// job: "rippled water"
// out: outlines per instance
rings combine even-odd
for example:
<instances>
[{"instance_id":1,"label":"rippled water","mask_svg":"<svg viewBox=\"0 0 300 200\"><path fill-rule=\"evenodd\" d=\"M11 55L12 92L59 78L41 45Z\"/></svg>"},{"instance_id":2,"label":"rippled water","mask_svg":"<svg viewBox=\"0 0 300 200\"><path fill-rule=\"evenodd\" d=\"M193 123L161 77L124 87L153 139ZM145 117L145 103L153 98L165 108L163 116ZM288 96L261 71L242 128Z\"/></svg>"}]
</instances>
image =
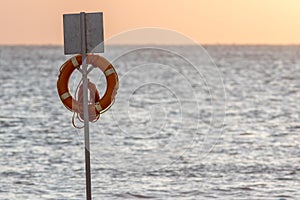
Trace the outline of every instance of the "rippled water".
<instances>
[{"instance_id":1,"label":"rippled water","mask_svg":"<svg viewBox=\"0 0 300 200\"><path fill-rule=\"evenodd\" d=\"M217 66L220 74L214 71L212 63L207 62L207 58L196 57L193 46L175 47L189 53L190 57L185 58L157 48L140 49L118 57L118 52L129 47L121 46L109 48L105 56L112 57L120 78L120 87L116 101L111 110L101 116L99 122L90 125L91 133L92 191L94 199L137 199L141 198L160 199L300 199L300 52L300 46L209 46L205 47ZM62 47L2 46L0 50L0 156L0 199L85 199L85 181L83 139L83 132L72 127L71 120L72 115L61 103L56 92L56 81L60 66L68 57L63 56ZM99 71L93 71L91 79L100 88L104 88L105 80ZM199 60L199 65L207 67L198 73L187 60ZM75 90L80 77L77 71L70 81L71 91Z\"/></svg>"}]
</instances>

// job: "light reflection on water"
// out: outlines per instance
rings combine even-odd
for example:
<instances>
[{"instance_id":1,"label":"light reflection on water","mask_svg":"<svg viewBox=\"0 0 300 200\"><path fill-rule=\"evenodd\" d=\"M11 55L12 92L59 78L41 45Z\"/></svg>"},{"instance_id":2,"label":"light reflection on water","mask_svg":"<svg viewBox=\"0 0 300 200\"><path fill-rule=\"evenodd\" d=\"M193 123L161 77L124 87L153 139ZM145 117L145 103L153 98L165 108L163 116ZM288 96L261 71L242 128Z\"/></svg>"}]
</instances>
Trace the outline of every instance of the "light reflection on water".
<instances>
[{"instance_id":1,"label":"light reflection on water","mask_svg":"<svg viewBox=\"0 0 300 200\"><path fill-rule=\"evenodd\" d=\"M208 155L203 157L197 145L203 141L204 133L192 134L196 130L209 130L209 119L212 114L209 99L204 89L202 95L197 96L200 103L200 115L191 112L196 102L179 101L186 111L178 107L178 98L171 93L175 90L186 91L185 84L177 84L175 89L168 90L166 85L146 85L136 89L130 100L130 120L127 113L117 113L118 104L116 103L114 112L109 112L102 116L99 122L91 126L92 182L94 199L117 199L146 197L158 199L250 199L277 199L281 198L292 199L300 199L300 157L299 114L300 82L300 46L208 46L206 48L219 67L226 91L226 114L224 132L218 139L218 143ZM62 48L58 47L2 46L0 50L1 54L0 67L0 141L0 199L84 199L85 194L84 159L82 132L74 129L71 125L71 113L64 108L57 95L56 84L59 66L66 60ZM179 76L167 77L172 87L174 82L185 83ZM130 73L129 84L137 80L140 71ZM134 62L134 58L122 63L128 67ZM119 89L129 90L125 83ZM193 122L199 117L201 121L198 125ZM138 123L130 128L131 120ZM147 75L154 78L155 72ZM163 126L162 131L155 133Z\"/></svg>"}]
</instances>

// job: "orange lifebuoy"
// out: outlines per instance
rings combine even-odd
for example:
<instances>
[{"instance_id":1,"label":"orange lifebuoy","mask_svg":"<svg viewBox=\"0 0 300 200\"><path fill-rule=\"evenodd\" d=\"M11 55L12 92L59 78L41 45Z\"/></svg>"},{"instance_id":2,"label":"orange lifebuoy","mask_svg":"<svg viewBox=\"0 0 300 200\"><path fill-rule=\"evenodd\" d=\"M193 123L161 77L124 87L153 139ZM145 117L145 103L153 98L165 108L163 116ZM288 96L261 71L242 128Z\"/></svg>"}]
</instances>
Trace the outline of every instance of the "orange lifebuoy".
<instances>
[{"instance_id":1,"label":"orange lifebuoy","mask_svg":"<svg viewBox=\"0 0 300 200\"><path fill-rule=\"evenodd\" d=\"M116 72L114 68L111 63L110 63L104 58L98 55L88 55L86 60L87 64L91 64L95 67L100 68L106 77L107 88L102 98L100 98L98 92L94 91L97 88L93 89L90 85L89 88L90 91L95 93L95 102L90 102L88 106L89 114L89 121L93 121L99 118L99 115L104 112L110 107L113 102L117 92L118 86L118 77ZM68 87L68 83L71 75L75 69L79 68L82 63L82 56L78 55L73 57L68 60L61 66L60 73L58 77L57 86L58 93L61 100L65 107L71 111L83 115L83 105L81 101L74 99L71 95Z\"/></svg>"}]
</instances>

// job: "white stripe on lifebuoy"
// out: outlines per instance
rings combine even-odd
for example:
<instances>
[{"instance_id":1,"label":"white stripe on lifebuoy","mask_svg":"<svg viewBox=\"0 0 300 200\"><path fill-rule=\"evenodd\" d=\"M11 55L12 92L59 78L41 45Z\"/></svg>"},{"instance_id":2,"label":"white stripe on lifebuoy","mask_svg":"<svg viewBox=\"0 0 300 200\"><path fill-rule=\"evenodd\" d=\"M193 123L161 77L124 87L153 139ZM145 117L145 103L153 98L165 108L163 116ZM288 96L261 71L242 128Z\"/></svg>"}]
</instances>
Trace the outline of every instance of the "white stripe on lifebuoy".
<instances>
[{"instance_id":1,"label":"white stripe on lifebuoy","mask_svg":"<svg viewBox=\"0 0 300 200\"><path fill-rule=\"evenodd\" d=\"M95 102L95 107L98 112L102 111L102 108L99 102L97 102L96 104Z\"/></svg>"},{"instance_id":2,"label":"white stripe on lifebuoy","mask_svg":"<svg viewBox=\"0 0 300 200\"><path fill-rule=\"evenodd\" d=\"M65 92L65 93L60 96L60 97L62 101L66 99L71 96L69 92Z\"/></svg>"},{"instance_id":3,"label":"white stripe on lifebuoy","mask_svg":"<svg viewBox=\"0 0 300 200\"><path fill-rule=\"evenodd\" d=\"M75 68L76 68L80 65L79 64L77 60L76 57L72 57L71 60L72 63Z\"/></svg>"},{"instance_id":4,"label":"white stripe on lifebuoy","mask_svg":"<svg viewBox=\"0 0 300 200\"><path fill-rule=\"evenodd\" d=\"M115 72L114 68L111 68L109 69L104 72L105 76L108 76L114 73L115 73Z\"/></svg>"}]
</instances>

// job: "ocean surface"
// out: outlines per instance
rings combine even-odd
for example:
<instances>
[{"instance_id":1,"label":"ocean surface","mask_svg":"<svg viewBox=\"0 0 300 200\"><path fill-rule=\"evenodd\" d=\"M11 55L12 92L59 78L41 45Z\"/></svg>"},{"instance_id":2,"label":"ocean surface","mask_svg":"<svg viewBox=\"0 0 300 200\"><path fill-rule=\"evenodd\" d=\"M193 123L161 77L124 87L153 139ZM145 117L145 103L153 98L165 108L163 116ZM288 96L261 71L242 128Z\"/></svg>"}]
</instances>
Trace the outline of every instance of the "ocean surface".
<instances>
[{"instance_id":1,"label":"ocean surface","mask_svg":"<svg viewBox=\"0 0 300 200\"><path fill-rule=\"evenodd\" d=\"M163 199L197 200L208 199L246 199L283 200L300 199L300 46L256 46L222 45L204 46L201 52L193 46L124 46L107 46L104 56L113 63L119 75L120 83L118 92L114 105L95 123L90 124L92 183L93 199ZM7 200L28 199L67 200L85 199L85 175L83 130L72 126L72 113L65 108L58 97L56 83L60 67L70 56L63 55L63 48L58 46L0 46L0 199ZM105 78L100 70L94 69L90 75L90 81L95 82L102 96L106 88ZM80 80L80 74L77 70L71 77L69 85L74 97ZM82 126L81 122L75 118L76 126Z\"/></svg>"}]
</instances>

